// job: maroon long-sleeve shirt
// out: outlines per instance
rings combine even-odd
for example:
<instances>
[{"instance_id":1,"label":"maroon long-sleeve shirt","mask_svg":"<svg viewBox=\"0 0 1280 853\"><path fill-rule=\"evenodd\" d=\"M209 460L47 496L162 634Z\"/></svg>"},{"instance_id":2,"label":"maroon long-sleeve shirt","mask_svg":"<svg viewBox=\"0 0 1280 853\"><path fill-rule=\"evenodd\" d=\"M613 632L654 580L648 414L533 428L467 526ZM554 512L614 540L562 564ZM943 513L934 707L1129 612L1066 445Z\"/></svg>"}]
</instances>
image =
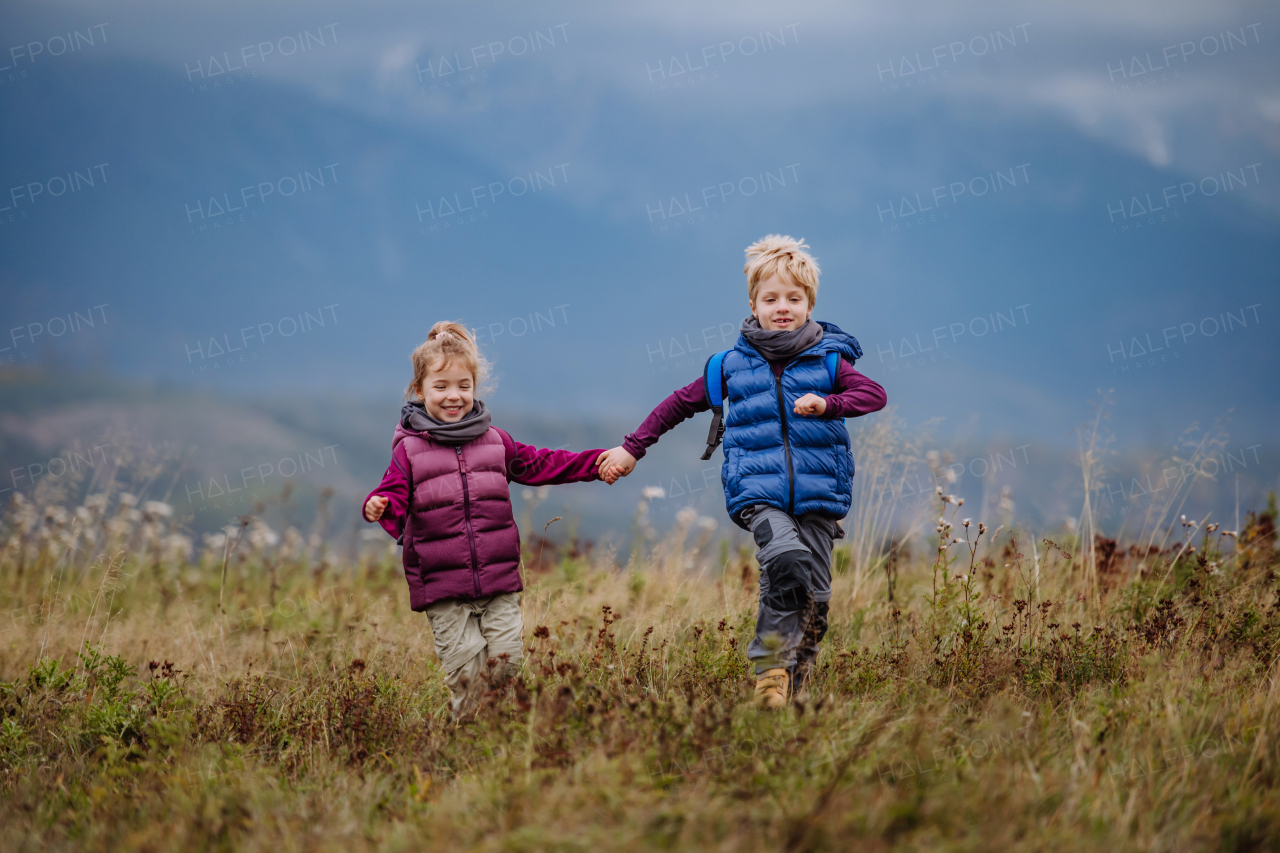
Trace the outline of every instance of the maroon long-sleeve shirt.
<instances>
[{"instance_id":1,"label":"maroon long-sleeve shirt","mask_svg":"<svg viewBox=\"0 0 1280 853\"><path fill-rule=\"evenodd\" d=\"M634 433L627 435L623 442L623 448L637 460L644 456L648 447L657 442L660 436L684 420L710 409L704 379L700 376L696 380L672 393L657 406ZM887 397L882 386L859 372L842 359L837 374L834 393L825 397L826 409L821 418L855 417L879 411L886 405ZM770 362L775 375L780 375L788 362Z\"/></svg>"},{"instance_id":2,"label":"maroon long-sleeve shirt","mask_svg":"<svg viewBox=\"0 0 1280 853\"><path fill-rule=\"evenodd\" d=\"M529 486L552 485L595 480L599 478L596 461L604 449L587 450L579 452L538 448L515 441L505 430L495 427L504 444L507 481ZM388 505L378 523L391 535L398 538L403 530L404 517L409 504L410 486L408 477L409 463L404 443L400 442L394 449L392 459L379 485L365 499L365 505L374 494L388 498Z\"/></svg>"}]
</instances>

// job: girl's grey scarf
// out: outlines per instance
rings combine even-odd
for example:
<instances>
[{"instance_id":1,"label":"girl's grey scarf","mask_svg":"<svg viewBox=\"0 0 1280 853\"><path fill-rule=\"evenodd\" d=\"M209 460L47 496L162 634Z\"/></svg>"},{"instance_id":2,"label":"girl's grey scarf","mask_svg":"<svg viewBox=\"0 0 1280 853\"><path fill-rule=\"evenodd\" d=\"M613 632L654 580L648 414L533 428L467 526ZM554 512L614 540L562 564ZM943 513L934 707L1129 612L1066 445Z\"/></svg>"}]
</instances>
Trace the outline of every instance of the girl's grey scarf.
<instances>
[{"instance_id":1,"label":"girl's grey scarf","mask_svg":"<svg viewBox=\"0 0 1280 853\"><path fill-rule=\"evenodd\" d=\"M437 420L428 414L422 402L411 402L404 405L401 412L401 426L407 430L428 433L432 439L446 445L458 445L465 444L479 437L491 428L491 416L480 399L476 399L471 411L458 421L450 423Z\"/></svg>"},{"instance_id":2,"label":"girl's grey scarf","mask_svg":"<svg viewBox=\"0 0 1280 853\"><path fill-rule=\"evenodd\" d=\"M804 324L793 330L763 330L754 315L745 319L740 330L743 337L763 356L770 362L787 362L814 346L822 340L824 332L822 327L810 318Z\"/></svg>"}]
</instances>

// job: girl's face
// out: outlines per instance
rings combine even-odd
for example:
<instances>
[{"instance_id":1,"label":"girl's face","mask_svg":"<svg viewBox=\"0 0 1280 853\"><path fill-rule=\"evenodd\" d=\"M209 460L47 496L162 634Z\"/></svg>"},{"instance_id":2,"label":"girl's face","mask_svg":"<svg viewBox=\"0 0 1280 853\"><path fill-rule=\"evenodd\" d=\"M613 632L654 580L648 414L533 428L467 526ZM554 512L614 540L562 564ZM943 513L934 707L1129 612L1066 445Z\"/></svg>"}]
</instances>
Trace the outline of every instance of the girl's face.
<instances>
[{"instance_id":1,"label":"girl's face","mask_svg":"<svg viewBox=\"0 0 1280 853\"><path fill-rule=\"evenodd\" d=\"M797 285L786 283L775 274L761 282L758 287L755 300L751 305L752 312L764 330L774 330L791 331L803 325L809 317L811 307L805 290Z\"/></svg>"},{"instance_id":2,"label":"girl's face","mask_svg":"<svg viewBox=\"0 0 1280 853\"><path fill-rule=\"evenodd\" d=\"M474 401L474 377L464 366L446 362L428 371L420 389L419 394L429 415L439 421L448 423L457 422L472 410Z\"/></svg>"}]
</instances>

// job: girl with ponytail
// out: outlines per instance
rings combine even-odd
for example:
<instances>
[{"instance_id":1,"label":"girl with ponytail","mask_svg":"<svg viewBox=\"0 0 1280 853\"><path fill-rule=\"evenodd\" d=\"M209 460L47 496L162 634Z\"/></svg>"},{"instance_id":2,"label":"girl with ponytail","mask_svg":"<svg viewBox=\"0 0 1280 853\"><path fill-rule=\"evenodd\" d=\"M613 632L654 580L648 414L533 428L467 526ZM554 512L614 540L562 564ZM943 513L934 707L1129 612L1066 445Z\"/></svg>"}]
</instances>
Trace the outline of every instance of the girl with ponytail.
<instances>
[{"instance_id":1,"label":"girl with ponytail","mask_svg":"<svg viewBox=\"0 0 1280 853\"><path fill-rule=\"evenodd\" d=\"M432 628L436 650L446 674L454 716L470 714L486 687L500 687L516 674L523 656L521 609L520 538L511 508L509 482L537 486L596 480L602 449L577 452L542 449L514 441L507 432L491 424L490 413L476 395L490 368L479 352L472 334L458 322L438 322L412 356L413 375L394 435L392 459L379 486L366 498L364 520L378 523L402 544L404 569L413 611L426 612Z\"/></svg>"}]
</instances>

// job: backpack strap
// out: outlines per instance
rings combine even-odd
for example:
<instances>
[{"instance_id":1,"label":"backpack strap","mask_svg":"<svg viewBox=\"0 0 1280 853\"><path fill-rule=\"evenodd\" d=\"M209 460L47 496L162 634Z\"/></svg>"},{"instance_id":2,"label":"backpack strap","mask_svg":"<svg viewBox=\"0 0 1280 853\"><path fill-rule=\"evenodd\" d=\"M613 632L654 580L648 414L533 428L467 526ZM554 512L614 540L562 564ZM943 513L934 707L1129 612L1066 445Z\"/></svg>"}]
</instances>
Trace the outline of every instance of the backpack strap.
<instances>
[{"instance_id":1,"label":"backpack strap","mask_svg":"<svg viewBox=\"0 0 1280 853\"><path fill-rule=\"evenodd\" d=\"M700 459L708 461L722 440L725 429L723 418L723 361L729 351L723 351L714 354L709 358L704 368L704 383L707 399L710 404L713 416L708 435L706 449ZM841 354L833 350L826 354L824 360L831 383L833 394L835 390Z\"/></svg>"},{"instance_id":2,"label":"backpack strap","mask_svg":"<svg viewBox=\"0 0 1280 853\"><path fill-rule=\"evenodd\" d=\"M832 389L832 393L835 393L836 383L841 355L838 351L832 350L826 354L825 359L827 370L831 381Z\"/></svg>"},{"instance_id":3,"label":"backpack strap","mask_svg":"<svg viewBox=\"0 0 1280 853\"><path fill-rule=\"evenodd\" d=\"M729 351L722 351L714 354L709 358L704 368L704 384L708 401L713 412L713 416L708 435L706 449L701 457L702 460L709 460L722 439L724 433L723 410L723 361Z\"/></svg>"}]
</instances>

